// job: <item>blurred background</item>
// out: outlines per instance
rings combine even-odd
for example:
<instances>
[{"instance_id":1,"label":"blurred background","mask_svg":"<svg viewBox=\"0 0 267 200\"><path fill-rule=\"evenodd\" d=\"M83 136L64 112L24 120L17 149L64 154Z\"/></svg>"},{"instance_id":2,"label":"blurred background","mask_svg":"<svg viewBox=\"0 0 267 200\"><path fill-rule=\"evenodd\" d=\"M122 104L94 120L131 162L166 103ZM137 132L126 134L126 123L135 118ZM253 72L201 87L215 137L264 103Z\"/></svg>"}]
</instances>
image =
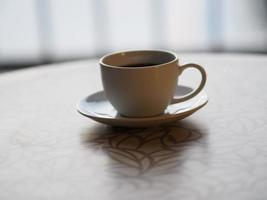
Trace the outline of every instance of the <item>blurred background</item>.
<instances>
[{"instance_id":1,"label":"blurred background","mask_svg":"<svg viewBox=\"0 0 267 200\"><path fill-rule=\"evenodd\" d=\"M88 58L96 58L108 52L119 50L146 48L160 48L180 52L228 52L251 53L267 53L267 0L147 0L48 0L0 0L0 70L7 70L36 65Z\"/></svg>"}]
</instances>

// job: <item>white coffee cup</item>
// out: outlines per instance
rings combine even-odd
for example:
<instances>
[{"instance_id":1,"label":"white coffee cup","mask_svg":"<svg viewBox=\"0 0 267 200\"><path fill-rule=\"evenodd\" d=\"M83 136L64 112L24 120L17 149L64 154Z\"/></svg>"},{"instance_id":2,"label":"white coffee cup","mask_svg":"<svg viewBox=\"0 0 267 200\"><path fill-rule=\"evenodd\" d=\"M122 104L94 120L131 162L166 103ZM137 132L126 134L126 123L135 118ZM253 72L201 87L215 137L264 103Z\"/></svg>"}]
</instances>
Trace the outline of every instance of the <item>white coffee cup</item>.
<instances>
[{"instance_id":1,"label":"white coffee cup","mask_svg":"<svg viewBox=\"0 0 267 200\"><path fill-rule=\"evenodd\" d=\"M126 51L118 52L106 55L100 59L102 82L107 98L113 106L121 115L129 117L150 117L162 114L169 104L178 103L189 99L197 95L203 88L206 82L206 71L199 65L191 63L184 65L179 65L177 55L173 52L158 50L137 50L135 51ZM198 69L202 77L200 84L195 90L187 95L180 98L174 98L173 99L177 85L178 77L186 68L194 68Z\"/></svg>"}]
</instances>

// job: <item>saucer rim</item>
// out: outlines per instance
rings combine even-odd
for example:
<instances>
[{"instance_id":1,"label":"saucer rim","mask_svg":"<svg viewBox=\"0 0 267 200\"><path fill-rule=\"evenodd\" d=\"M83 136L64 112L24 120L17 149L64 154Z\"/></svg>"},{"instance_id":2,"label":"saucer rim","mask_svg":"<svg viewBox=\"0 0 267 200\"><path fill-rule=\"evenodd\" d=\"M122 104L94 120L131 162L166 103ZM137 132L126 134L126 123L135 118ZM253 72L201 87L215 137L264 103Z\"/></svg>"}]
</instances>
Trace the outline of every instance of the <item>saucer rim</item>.
<instances>
[{"instance_id":1,"label":"saucer rim","mask_svg":"<svg viewBox=\"0 0 267 200\"><path fill-rule=\"evenodd\" d=\"M145 122L149 122L153 120L153 122L157 122L163 120L170 119L174 119L178 117L184 118L183 116L185 115L186 116L191 113L193 114L194 113L203 107L208 103L208 100L204 103L192 109L186 111L182 113L165 115L160 115L160 118L159 116L144 118L125 118L127 117L119 118L108 118L93 116L88 115L82 112L77 109L77 112L82 115L89 118L99 122L104 123L102 120L107 120L111 122L116 122L120 123L127 122L141 122L139 121Z\"/></svg>"},{"instance_id":2,"label":"saucer rim","mask_svg":"<svg viewBox=\"0 0 267 200\"><path fill-rule=\"evenodd\" d=\"M187 114L196 112L197 111L206 105L209 101L209 99L207 93L204 91L206 90L204 90L200 92L204 94L201 96L205 96L205 100L196 106L192 108L190 106L190 109L180 113L168 114L164 114L156 116L151 117L147 117L135 118L119 116L120 117L101 117L88 113L83 112L80 108L80 103L89 97L97 93L102 92L104 91L102 90L92 93L81 99L76 103L76 111L80 114L84 116L92 119L96 121L108 120L111 122L140 122L140 121L144 122L153 120L154 121L159 121L167 119L177 118L178 116L180 117ZM176 105L174 104L173 104L171 105Z\"/></svg>"}]
</instances>

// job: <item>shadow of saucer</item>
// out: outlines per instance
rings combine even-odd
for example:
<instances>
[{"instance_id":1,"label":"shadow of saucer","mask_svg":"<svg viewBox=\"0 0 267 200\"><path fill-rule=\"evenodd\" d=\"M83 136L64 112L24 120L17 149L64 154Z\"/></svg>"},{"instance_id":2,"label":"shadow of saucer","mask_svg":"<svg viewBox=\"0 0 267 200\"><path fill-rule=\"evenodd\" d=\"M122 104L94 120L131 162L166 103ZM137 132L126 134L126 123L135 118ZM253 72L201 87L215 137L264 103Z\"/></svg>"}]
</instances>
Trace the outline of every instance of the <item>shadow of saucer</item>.
<instances>
[{"instance_id":1,"label":"shadow of saucer","mask_svg":"<svg viewBox=\"0 0 267 200\"><path fill-rule=\"evenodd\" d=\"M112 161L109 169L117 175L121 175L129 177L134 177L144 175L157 175L169 173L176 169L190 156L188 150L195 148L203 148L205 145L205 135L196 125L191 122L181 122L167 126L151 128L134 129L126 128L114 128L99 125L87 132L81 134L81 143L88 148L98 151L103 151L106 156Z\"/></svg>"}]
</instances>

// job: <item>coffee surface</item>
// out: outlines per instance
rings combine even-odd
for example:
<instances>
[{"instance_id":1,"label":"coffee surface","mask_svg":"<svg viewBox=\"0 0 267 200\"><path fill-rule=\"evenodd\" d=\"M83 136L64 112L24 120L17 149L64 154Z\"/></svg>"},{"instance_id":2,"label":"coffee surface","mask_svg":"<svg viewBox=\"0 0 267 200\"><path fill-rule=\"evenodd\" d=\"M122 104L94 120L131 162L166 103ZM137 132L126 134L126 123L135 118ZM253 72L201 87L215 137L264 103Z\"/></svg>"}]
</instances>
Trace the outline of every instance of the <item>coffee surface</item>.
<instances>
[{"instance_id":1,"label":"coffee surface","mask_svg":"<svg viewBox=\"0 0 267 200\"><path fill-rule=\"evenodd\" d=\"M123 67L148 67L156 65L159 65L156 63L142 63L138 64L132 64L120 66Z\"/></svg>"}]
</instances>

